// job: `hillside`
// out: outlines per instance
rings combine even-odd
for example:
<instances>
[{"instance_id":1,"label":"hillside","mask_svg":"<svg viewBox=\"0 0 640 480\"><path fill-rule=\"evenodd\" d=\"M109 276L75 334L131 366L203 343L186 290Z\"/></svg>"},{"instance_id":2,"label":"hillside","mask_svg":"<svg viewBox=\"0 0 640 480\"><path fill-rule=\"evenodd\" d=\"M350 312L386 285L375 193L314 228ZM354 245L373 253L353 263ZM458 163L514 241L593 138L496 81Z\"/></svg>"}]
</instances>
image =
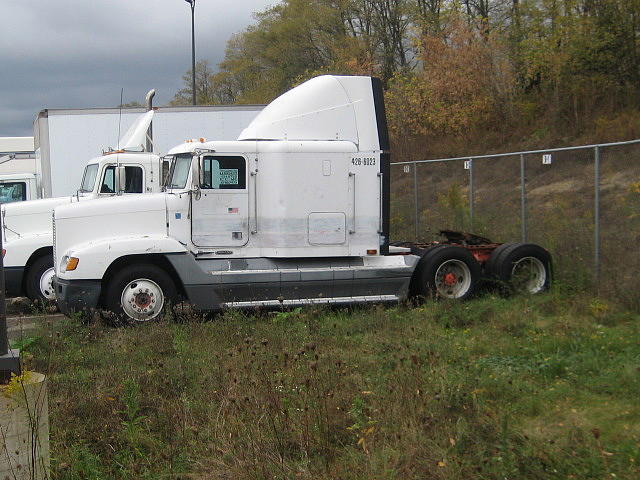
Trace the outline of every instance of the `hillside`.
<instances>
[{"instance_id":1,"label":"hillside","mask_svg":"<svg viewBox=\"0 0 640 480\"><path fill-rule=\"evenodd\" d=\"M466 303L431 302L416 308L403 307L344 310L298 310L253 316L231 311L207 323L195 317L118 329L69 321L42 326L39 339L29 345L31 367L49 375L53 476L60 479L119 479L142 478L221 479L226 478L369 479L373 478L460 479L638 478L640 473L639 338L640 318L612 304L556 290L540 297L505 299L488 296Z\"/></svg>"}]
</instances>

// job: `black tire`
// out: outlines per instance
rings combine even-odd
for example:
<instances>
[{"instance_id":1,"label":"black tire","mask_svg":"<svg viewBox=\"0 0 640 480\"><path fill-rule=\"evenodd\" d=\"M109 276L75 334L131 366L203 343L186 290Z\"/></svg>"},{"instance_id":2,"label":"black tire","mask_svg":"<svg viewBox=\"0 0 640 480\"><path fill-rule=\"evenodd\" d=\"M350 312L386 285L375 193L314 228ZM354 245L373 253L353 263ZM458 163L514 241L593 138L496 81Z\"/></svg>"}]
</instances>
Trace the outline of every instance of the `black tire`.
<instances>
[{"instance_id":1,"label":"black tire","mask_svg":"<svg viewBox=\"0 0 640 480\"><path fill-rule=\"evenodd\" d=\"M421 258L415 270L410 282L409 291L409 297L415 299L425 296L424 289L420 284L420 277L419 272L425 263L426 262L425 257L430 256L436 251L448 246L444 244L437 244L424 249L419 249L416 247L412 247L412 253L421 256Z\"/></svg>"},{"instance_id":2,"label":"black tire","mask_svg":"<svg viewBox=\"0 0 640 480\"><path fill-rule=\"evenodd\" d=\"M538 294L549 289L552 276L552 258L548 251L536 244L512 243L502 245L495 250L486 265L486 273L489 278L498 282L502 292L506 294L517 293Z\"/></svg>"},{"instance_id":3,"label":"black tire","mask_svg":"<svg viewBox=\"0 0 640 480\"><path fill-rule=\"evenodd\" d=\"M505 243L496 248L492 253L490 257L486 262L484 268L486 277L493 277L495 270L495 265L499 262L501 257L505 251L515 245L518 245L518 243L510 242L512 243Z\"/></svg>"},{"instance_id":4,"label":"black tire","mask_svg":"<svg viewBox=\"0 0 640 480\"><path fill-rule=\"evenodd\" d=\"M55 290L48 291L48 288L54 289L51 287L45 287L44 292L53 296L53 298L47 298L41 289L40 283L44 274L53 268L53 259L52 255L48 254L42 256L35 260L33 264L29 268L25 277L25 289L27 296L32 302L45 305L55 301Z\"/></svg>"},{"instance_id":5,"label":"black tire","mask_svg":"<svg viewBox=\"0 0 640 480\"><path fill-rule=\"evenodd\" d=\"M128 323L139 322L144 322L160 318L170 305L177 300L177 289L171 277L160 267L150 264L134 264L126 267L115 273L106 286L104 301L105 308L110 313L111 320ZM151 294L148 291L151 284L147 282L151 282L157 286L162 294L162 302L160 306L155 302L159 297L157 292L153 295L155 287L151 287ZM121 303L127 288L127 295L134 301L125 309ZM141 310L136 318L130 312L137 309ZM148 308L142 308L148 303ZM135 293L136 287L140 292ZM147 292L145 293L145 284ZM135 282L137 279L140 283Z\"/></svg>"},{"instance_id":6,"label":"black tire","mask_svg":"<svg viewBox=\"0 0 640 480\"><path fill-rule=\"evenodd\" d=\"M417 293L424 297L447 298L459 300L465 300L471 298L476 292L481 275L481 267L470 252L462 247L446 245L438 245L428 251L421 259L415 273Z\"/></svg>"}]
</instances>

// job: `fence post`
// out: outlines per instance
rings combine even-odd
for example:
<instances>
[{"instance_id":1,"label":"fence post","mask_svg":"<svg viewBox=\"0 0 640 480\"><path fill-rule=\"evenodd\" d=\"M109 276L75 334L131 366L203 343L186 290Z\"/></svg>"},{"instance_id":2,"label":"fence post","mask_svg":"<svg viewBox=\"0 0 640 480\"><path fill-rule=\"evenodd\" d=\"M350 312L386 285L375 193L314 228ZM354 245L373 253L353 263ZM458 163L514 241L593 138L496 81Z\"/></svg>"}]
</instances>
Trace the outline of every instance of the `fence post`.
<instances>
[{"instance_id":1,"label":"fence post","mask_svg":"<svg viewBox=\"0 0 640 480\"><path fill-rule=\"evenodd\" d=\"M521 239L523 243L526 243L528 239L527 216L526 191L525 161L525 157L523 153L520 156L520 166L521 200Z\"/></svg>"},{"instance_id":2,"label":"fence post","mask_svg":"<svg viewBox=\"0 0 640 480\"><path fill-rule=\"evenodd\" d=\"M469 165L469 203L470 225L470 231L474 230L474 186L473 163L473 159L468 159Z\"/></svg>"},{"instance_id":3,"label":"fence post","mask_svg":"<svg viewBox=\"0 0 640 480\"><path fill-rule=\"evenodd\" d=\"M415 235L415 241L419 241L419 219L418 196L418 191L417 172L417 168L418 164L414 162L413 165L414 189L414 213Z\"/></svg>"},{"instance_id":4,"label":"fence post","mask_svg":"<svg viewBox=\"0 0 640 480\"><path fill-rule=\"evenodd\" d=\"M601 244L600 225L600 147L595 145L594 150L594 198L594 274L594 278L597 289L599 284L601 260L600 255Z\"/></svg>"}]
</instances>

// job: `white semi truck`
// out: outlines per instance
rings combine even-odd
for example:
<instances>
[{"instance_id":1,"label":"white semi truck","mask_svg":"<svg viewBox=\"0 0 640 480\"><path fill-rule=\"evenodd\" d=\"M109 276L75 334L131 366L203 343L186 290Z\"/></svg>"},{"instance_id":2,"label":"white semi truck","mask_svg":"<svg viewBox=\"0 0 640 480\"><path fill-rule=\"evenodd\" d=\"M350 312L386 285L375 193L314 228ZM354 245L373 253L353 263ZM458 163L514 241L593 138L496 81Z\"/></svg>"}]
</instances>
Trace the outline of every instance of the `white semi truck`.
<instances>
[{"instance_id":1,"label":"white semi truck","mask_svg":"<svg viewBox=\"0 0 640 480\"><path fill-rule=\"evenodd\" d=\"M64 313L102 308L125 320L146 321L157 317L169 303L184 300L203 310L240 307L397 301L410 296L434 294L451 298L466 298L474 293L484 269L505 279L524 275L528 291L536 293L550 285L550 256L543 248L528 244L490 244L465 236L457 245L389 246L389 185L390 155L381 83L369 77L320 76L294 88L269 104L236 140L181 144L170 151L173 161L164 193L141 196L123 196L106 201L98 199L55 208L54 217L55 288L59 306Z\"/></svg>"},{"instance_id":2,"label":"white semi truck","mask_svg":"<svg viewBox=\"0 0 640 480\"><path fill-rule=\"evenodd\" d=\"M163 141L157 135L163 131L156 126L157 111L152 109L149 102L149 111L138 118L117 144L118 149L105 152L102 156L92 159L79 173L81 180L73 191L74 195L3 205L1 210L3 230L5 277L6 292L8 296L27 296L33 301L46 301L55 299L52 281L54 275L53 262L53 242L51 216L55 206L97 198L107 198L120 195L159 193L162 187L162 176L168 172L169 162L150 152L152 140L149 134L152 123L156 134L156 144ZM218 108L215 112L221 122L218 126L219 130L209 130L209 134L214 134L233 139L241 130L240 121L255 117L262 107L258 106L247 107L242 106L237 109L233 107ZM79 174L71 169L54 173L74 177ZM192 113L182 111L181 118L188 119ZM204 118L211 118L212 111L207 111ZM202 119L202 112L195 112L196 116Z\"/></svg>"}]
</instances>

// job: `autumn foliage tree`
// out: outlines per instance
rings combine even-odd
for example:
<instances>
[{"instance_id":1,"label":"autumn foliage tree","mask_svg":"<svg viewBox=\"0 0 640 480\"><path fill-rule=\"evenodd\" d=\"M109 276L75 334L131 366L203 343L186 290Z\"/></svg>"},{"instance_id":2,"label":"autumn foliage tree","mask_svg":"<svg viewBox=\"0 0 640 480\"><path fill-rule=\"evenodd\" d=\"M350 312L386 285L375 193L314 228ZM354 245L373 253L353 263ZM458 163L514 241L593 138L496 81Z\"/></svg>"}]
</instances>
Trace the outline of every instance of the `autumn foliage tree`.
<instances>
[{"instance_id":1,"label":"autumn foliage tree","mask_svg":"<svg viewBox=\"0 0 640 480\"><path fill-rule=\"evenodd\" d=\"M420 135L434 136L451 134L458 135L474 129L491 127L504 120L507 114L502 107L511 100L513 89L513 72L510 64L505 61L502 46L498 43L484 38L461 18L457 18L438 33L426 34L419 39L416 59L422 67L409 73L396 75L391 82L387 97L394 134L401 135L408 131Z\"/></svg>"},{"instance_id":2,"label":"autumn foliage tree","mask_svg":"<svg viewBox=\"0 0 640 480\"><path fill-rule=\"evenodd\" d=\"M633 116L640 106L640 0L350 0L283 0L257 15L255 24L229 39L225 57L215 73L208 71L201 79L203 100L219 103L264 103L304 80L322 73L376 75L382 79L387 90L388 112L396 138L442 138L453 135L470 139L486 139L491 132L510 132L523 141L548 141L579 136L623 113ZM617 128L609 134L616 138L628 136L630 132ZM191 90L187 86L176 97L177 102Z\"/></svg>"}]
</instances>

